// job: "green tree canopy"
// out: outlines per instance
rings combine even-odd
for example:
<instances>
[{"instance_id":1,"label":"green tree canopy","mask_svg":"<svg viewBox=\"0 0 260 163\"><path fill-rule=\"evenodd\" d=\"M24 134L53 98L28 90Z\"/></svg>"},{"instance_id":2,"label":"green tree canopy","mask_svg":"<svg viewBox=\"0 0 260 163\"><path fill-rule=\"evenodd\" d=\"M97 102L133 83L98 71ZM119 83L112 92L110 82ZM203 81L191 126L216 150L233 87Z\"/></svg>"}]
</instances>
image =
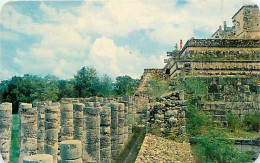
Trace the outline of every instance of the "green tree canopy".
<instances>
[{"instance_id":1,"label":"green tree canopy","mask_svg":"<svg viewBox=\"0 0 260 163\"><path fill-rule=\"evenodd\" d=\"M42 78L38 76L26 74L22 77L13 76L10 80L6 80L1 82L0 87L2 94L2 101L11 102L13 103L13 112L17 113L18 109L19 102L26 102L30 103L34 101L41 101L46 100L57 101L59 92L57 78L53 76L48 76L44 78Z\"/></svg>"},{"instance_id":2,"label":"green tree canopy","mask_svg":"<svg viewBox=\"0 0 260 163\"><path fill-rule=\"evenodd\" d=\"M114 83L113 82L111 78L112 77L109 77L106 73L100 80L100 95L104 96L105 97L109 97L113 96Z\"/></svg>"},{"instance_id":3,"label":"green tree canopy","mask_svg":"<svg viewBox=\"0 0 260 163\"><path fill-rule=\"evenodd\" d=\"M133 79L129 76L125 75L127 76L120 76L116 78L115 89L116 94L120 96L125 95L132 95L134 94L136 89L138 85L138 80L134 79Z\"/></svg>"},{"instance_id":4,"label":"green tree canopy","mask_svg":"<svg viewBox=\"0 0 260 163\"><path fill-rule=\"evenodd\" d=\"M98 76L97 73L96 69L95 69L91 67L83 67L82 69L78 71L76 75L74 76L75 82L75 88L76 96L79 97L87 97L94 96L98 95L98 92L100 88L100 81Z\"/></svg>"}]
</instances>

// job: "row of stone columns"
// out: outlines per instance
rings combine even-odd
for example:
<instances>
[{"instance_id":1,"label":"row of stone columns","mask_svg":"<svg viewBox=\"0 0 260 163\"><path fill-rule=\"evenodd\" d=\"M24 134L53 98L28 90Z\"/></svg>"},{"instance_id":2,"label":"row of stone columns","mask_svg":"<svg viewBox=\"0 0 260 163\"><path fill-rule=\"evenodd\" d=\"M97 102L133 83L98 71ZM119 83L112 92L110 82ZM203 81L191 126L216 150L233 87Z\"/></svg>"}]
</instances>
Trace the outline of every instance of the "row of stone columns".
<instances>
[{"instance_id":1,"label":"row of stone columns","mask_svg":"<svg viewBox=\"0 0 260 163\"><path fill-rule=\"evenodd\" d=\"M35 103L33 108L32 104L22 103L19 105L20 127L20 134L19 138L20 142L20 151L19 162L22 162L24 158L34 155L47 154L51 155L52 161L54 163L64 160L68 162L68 159L62 158L61 142L74 139L79 141L82 146L80 158L72 159L77 161L84 160L90 162L110 162L111 158L115 156L119 150L123 148L128 138L128 134L132 132L132 127L128 121L132 118L131 114L134 107L133 102L129 98L126 100L122 98L116 100L114 99L98 98L96 97L89 100L94 102L78 103L79 100L74 99L74 105L68 101L61 103L52 103L51 101L39 102ZM2 154L7 162L9 158L9 151L10 147L12 113L11 104L4 103L0 105L0 126L4 126L0 128L0 145L1 153L8 153L8 154ZM5 143L5 150L7 151L2 150L3 144L2 142L7 141L9 137L9 143Z\"/></svg>"}]
</instances>

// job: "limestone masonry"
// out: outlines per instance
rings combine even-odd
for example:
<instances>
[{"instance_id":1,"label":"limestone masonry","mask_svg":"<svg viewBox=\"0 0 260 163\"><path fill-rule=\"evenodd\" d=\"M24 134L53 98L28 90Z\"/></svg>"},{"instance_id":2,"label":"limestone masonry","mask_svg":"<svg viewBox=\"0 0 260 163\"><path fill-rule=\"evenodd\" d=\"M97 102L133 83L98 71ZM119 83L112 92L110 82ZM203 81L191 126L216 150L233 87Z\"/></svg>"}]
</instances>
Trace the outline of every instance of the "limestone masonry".
<instances>
[{"instance_id":1,"label":"limestone masonry","mask_svg":"<svg viewBox=\"0 0 260 163\"><path fill-rule=\"evenodd\" d=\"M137 97L128 96L123 98L113 99L109 99L98 97L72 99L64 98L59 102L43 101L32 104L24 103L20 103L19 109L20 123L20 133L19 137L20 143L20 149L19 162L30 163L69 163L96 162L107 163L111 162L111 158L117 154L119 150L122 150L124 146L128 141L128 134L132 134L132 127L133 123L132 119L136 113L136 107L143 106L148 103L148 98L144 96ZM12 119L12 103L2 103L0 106L0 151L4 160L8 163L11 143Z\"/></svg>"}]
</instances>

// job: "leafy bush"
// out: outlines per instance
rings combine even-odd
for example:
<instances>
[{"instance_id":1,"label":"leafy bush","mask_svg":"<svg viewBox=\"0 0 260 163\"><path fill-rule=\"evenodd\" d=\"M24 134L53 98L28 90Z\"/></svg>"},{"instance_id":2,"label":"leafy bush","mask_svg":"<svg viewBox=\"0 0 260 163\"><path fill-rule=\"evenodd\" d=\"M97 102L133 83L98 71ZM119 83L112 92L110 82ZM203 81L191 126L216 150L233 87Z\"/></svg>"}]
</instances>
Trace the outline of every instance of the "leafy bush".
<instances>
[{"instance_id":1,"label":"leafy bush","mask_svg":"<svg viewBox=\"0 0 260 163\"><path fill-rule=\"evenodd\" d=\"M200 111L196 108L190 107L187 112L187 123L186 128L187 126L187 131L191 136L195 136L200 135L203 133L212 126L211 123L212 125L211 119L202 111Z\"/></svg>"},{"instance_id":2,"label":"leafy bush","mask_svg":"<svg viewBox=\"0 0 260 163\"><path fill-rule=\"evenodd\" d=\"M260 129L260 114L258 113L256 113L252 115L249 114L245 115L244 120L243 119L242 124L245 130L250 131L254 131L258 132Z\"/></svg>"},{"instance_id":3,"label":"leafy bush","mask_svg":"<svg viewBox=\"0 0 260 163\"><path fill-rule=\"evenodd\" d=\"M149 81L147 81L144 87L145 88L143 93L144 93L150 96L151 97L158 97L166 93L169 82L166 80L162 80L160 76L158 76L154 75Z\"/></svg>"},{"instance_id":4,"label":"leafy bush","mask_svg":"<svg viewBox=\"0 0 260 163\"><path fill-rule=\"evenodd\" d=\"M185 100L186 98L189 102L189 105L196 105L199 101L203 99L207 96L208 90L207 86L201 79L194 77L188 77L186 78L182 77L178 77L171 81L170 85L174 85L177 90L184 90L185 94Z\"/></svg>"},{"instance_id":5,"label":"leafy bush","mask_svg":"<svg viewBox=\"0 0 260 163\"><path fill-rule=\"evenodd\" d=\"M242 125L241 124L239 117L237 115L233 115L232 112L229 112L227 116L227 120L228 128L233 132L238 129L240 129L238 128Z\"/></svg>"},{"instance_id":6,"label":"leafy bush","mask_svg":"<svg viewBox=\"0 0 260 163\"><path fill-rule=\"evenodd\" d=\"M195 154L198 160L199 158L200 162L228 162L232 163L239 162L246 162L249 158L249 156L244 153L241 153L233 146L234 142L230 140L226 139L226 135L222 133L222 132L218 130L212 129L213 130L209 130L204 134L202 134L200 138L197 140L197 144L194 150L195 150Z\"/></svg>"}]
</instances>

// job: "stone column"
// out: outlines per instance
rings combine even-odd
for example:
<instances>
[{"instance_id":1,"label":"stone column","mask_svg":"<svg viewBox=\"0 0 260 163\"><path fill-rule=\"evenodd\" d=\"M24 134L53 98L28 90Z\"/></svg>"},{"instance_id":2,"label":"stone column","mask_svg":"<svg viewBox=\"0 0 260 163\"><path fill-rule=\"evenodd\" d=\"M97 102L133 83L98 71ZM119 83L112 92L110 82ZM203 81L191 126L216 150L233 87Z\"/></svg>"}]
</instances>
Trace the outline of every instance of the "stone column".
<instances>
[{"instance_id":1,"label":"stone column","mask_svg":"<svg viewBox=\"0 0 260 163\"><path fill-rule=\"evenodd\" d=\"M53 163L57 163L58 147L58 135L59 129L58 120L58 116L59 110L58 106L46 106L45 111L45 142L44 149L46 154L49 154L53 156Z\"/></svg>"},{"instance_id":2,"label":"stone column","mask_svg":"<svg viewBox=\"0 0 260 163\"><path fill-rule=\"evenodd\" d=\"M37 110L37 117L38 115L37 121L38 119L37 124L38 129L37 132L37 151L38 153L44 150L44 146L45 132L45 128L44 124L45 120L45 106L47 105L41 102L40 102L36 104Z\"/></svg>"},{"instance_id":3,"label":"stone column","mask_svg":"<svg viewBox=\"0 0 260 163\"><path fill-rule=\"evenodd\" d=\"M20 151L19 162L21 162L23 161L23 157L28 156L35 155L37 152L37 111L36 107L32 107L32 104L25 103L21 103L19 107L20 123Z\"/></svg>"},{"instance_id":4,"label":"stone column","mask_svg":"<svg viewBox=\"0 0 260 163\"><path fill-rule=\"evenodd\" d=\"M111 162L111 132L110 128L111 120L111 108L106 106L103 106L101 111L100 114L100 136L101 134L100 143L100 162L103 163L107 163Z\"/></svg>"},{"instance_id":5,"label":"stone column","mask_svg":"<svg viewBox=\"0 0 260 163\"><path fill-rule=\"evenodd\" d=\"M74 131L74 139L76 140L80 140L82 143L83 137L83 109L85 105L81 103L76 103L78 104L73 104L73 115Z\"/></svg>"},{"instance_id":6,"label":"stone column","mask_svg":"<svg viewBox=\"0 0 260 163\"><path fill-rule=\"evenodd\" d=\"M11 143L12 124L12 103L3 103L1 104L0 105L0 153L2 156L3 160L7 163L9 163L9 159Z\"/></svg>"},{"instance_id":7,"label":"stone column","mask_svg":"<svg viewBox=\"0 0 260 163\"><path fill-rule=\"evenodd\" d=\"M134 122L135 118L134 120L133 109L133 107L132 96L129 96L129 101L128 99L129 105L128 112L129 116L129 120L130 122L128 128L129 129L128 132L130 134L132 134L132 130L133 126L132 126Z\"/></svg>"},{"instance_id":8,"label":"stone column","mask_svg":"<svg viewBox=\"0 0 260 163\"><path fill-rule=\"evenodd\" d=\"M52 155L46 154L35 154L37 155L27 156L23 158L23 163L53 163L53 159Z\"/></svg>"},{"instance_id":9,"label":"stone column","mask_svg":"<svg viewBox=\"0 0 260 163\"><path fill-rule=\"evenodd\" d=\"M111 156L113 157L117 154L118 146L118 114L119 104L117 103L112 103L110 104L111 110Z\"/></svg>"},{"instance_id":10,"label":"stone column","mask_svg":"<svg viewBox=\"0 0 260 163\"><path fill-rule=\"evenodd\" d=\"M73 125L73 104L69 103L70 104L61 104L61 141L68 140L72 140L73 138L73 134L74 130Z\"/></svg>"},{"instance_id":11,"label":"stone column","mask_svg":"<svg viewBox=\"0 0 260 163\"><path fill-rule=\"evenodd\" d=\"M128 140L128 126L129 122L128 115L128 102L124 102L124 144L126 144Z\"/></svg>"},{"instance_id":12,"label":"stone column","mask_svg":"<svg viewBox=\"0 0 260 163\"><path fill-rule=\"evenodd\" d=\"M119 103L118 116L118 149L123 149L124 145L124 116L125 118L124 111L124 103Z\"/></svg>"},{"instance_id":13,"label":"stone column","mask_svg":"<svg viewBox=\"0 0 260 163\"><path fill-rule=\"evenodd\" d=\"M100 162L100 108L98 107L90 107L88 106L83 109L84 115L84 126L86 134L84 140L84 145L83 150L85 151L84 154L85 155L89 154L91 160L95 162ZM92 105L93 103L90 104L90 103L86 105Z\"/></svg>"},{"instance_id":14,"label":"stone column","mask_svg":"<svg viewBox=\"0 0 260 163\"><path fill-rule=\"evenodd\" d=\"M61 159L61 163L81 163L83 162L81 156L82 158L82 146L81 141L77 140L65 140L60 143L60 151Z\"/></svg>"}]
</instances>

